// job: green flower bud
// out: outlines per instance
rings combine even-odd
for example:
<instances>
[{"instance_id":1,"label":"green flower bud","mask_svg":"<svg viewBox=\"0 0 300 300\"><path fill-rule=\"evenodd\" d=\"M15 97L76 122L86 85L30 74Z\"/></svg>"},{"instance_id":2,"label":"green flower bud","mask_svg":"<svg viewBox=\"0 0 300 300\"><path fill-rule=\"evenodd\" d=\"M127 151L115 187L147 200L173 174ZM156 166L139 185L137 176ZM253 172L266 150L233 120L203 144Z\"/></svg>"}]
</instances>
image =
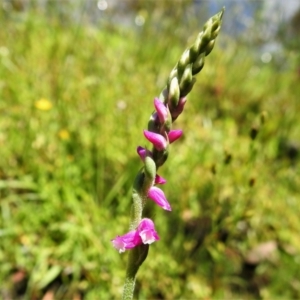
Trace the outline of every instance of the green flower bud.
<instances>
[{"instance_id":1,"label":"green flower bud","mask_svg":"<svg viewBox=\"0 0 300 300\"><path fill-rule=\"evenodd\" d=\"M211 39L211 35L210 31L206 30L203 35L202 38L201 43L199 45L199 50L198 48L199 54L200 54L204 52L205 54L206 50L206 47L208 43L209 43Z\"/></svg>"},{"instance_id":2,"label":"green flower bud","mask_svg":"<svg viewBox=\"0 0 300 300\"><path fill-rule=\"evenodd\" d=\"M158 168L164 164L168 157L168 147L166 150L162 151L158 151L155 149L153 149L153 159L155 160L157 168Z\"/></svg>"},{"instance_id":3,"label":"green flower bud","mask_svg":"<svg viewBox=\"0 0 300 300\"><path fill-rule=\"evenodd\" d=\"M210 53L213 49L215 42L215 40L211 40L207 45L205 49L205 54L206 56L210 54Z\"/></svg>"},{"instance_id":4,"label":"green flower bud","mask_svg":"<svg viewBox=\"0 0 300 300\"><path fill-rule=\"evenodd\" d=\"M187 50L185 50L180 59L178 62L177 66L178 78L180 79L182 75L183 74L186 67L190 62L190 52L187 48Z\"/></svg>"},{"instance_id":5,"label":"green flower bud","mask_svg":"<svg viewBox=\"0 0 300 300\"><path fill-rule=\"evenodd\" d=\"M199 73L202 69L204 67L205 55L204 53L200 54L192 66L192 74L195 75Z\"/></svg>"},{"instance_id":6,"label":"green flower bud","mask_svg":"<svg viewBox=\"0 0 300 300\"><path fill-rule=\"evenodd\" d=\"M195 75L201 71L204 65L204 60L205 56L209 55L213 49L215 42L215 40L221 28L222 18L224 11L224 7L223 10L208 20L205 24L202 31L198 35L194 43L191 47L184 51L175 67L171 72L168 79L167 85L168 93L160 94L160 98L166 105L166 99L168 100L168 104L171 109L176 107L178 103L179 98L177 95L178 93L180 97L185 96L190 92L195 82L193 75ZM179 94L176 88L179 81ZM174 93L174 86L175 82L176 91ZM177 82L173 80L177 77Z\"/></svg>"},{"instance_id":7,"label":"green flower bud","mask_svg":"<svg viewBox=\"0 0 300 300\"><path fill-rule=\"evenodd\" d=\"M182 89L180 94L180 98L183 97L184 97L189 94L193 87L196 81L196 79L197 78L193 77L191 82L188 86L187 85L185 89Z\"/></svg>"},{"instance_id":8,"label":"green flower bud","mask_svg":"<svg viewBox=\"0 0 300 300\"><path fill-rule=\"evenodd\" d=\"M193 79L192 70L192 65L190 64L188 65L187 65L185 69L179 84L180 90L180 96L183 96L184 93L186 96L186 89L190 87L191 84Z\"/></svg>"},{"instance_id":9,"label":"green flower bud","mask_svg":"<svg viewBox=\"0 0 300 300\"><path fill-rule=\"evenodd\" d=\"M155 121L154 114L152 114L148 122L148 130L152 132L158 133L159 132L159 128L156 123Z\"/></svg>"},{"instance_id":10,"label":"green flower bud","mask_svg":"<svg viewBox=\"0 0 300 300\"><path fill-rule=\"evenodd\" d=\"M160 94L159 96L159 100L165 104L169 103L168 102L169 88L167 85Z\"/></svg>"},{"instance_id":11,"label":"green flower bud","mask_svg":"<svg viewBox=\"0 0 300 300\"><path fill-rule=\"evenodd\" d=\"M178 78L177 64L175 67L171 72L168 78L167 86L169 90L172 81L174 77Z\"/></svg>"},{"instance_id":12,"label":"green flower bud","mask_svg":"<svg viewBox=\"0 0 300 300\"><path fill-rule=\"evenodd\" d=\"M180 89L177 77L174 77L171 82L170 85L169 90L168 101L168 105L171 107L177 107L178 102L180 97Z\"/></svg>"},{"instance_id":13,"label":"green flower bud","mask_svg":"<svg viewBox=\"0 0 300 300\"><path fill-rule=\"evenodd\" d=\"M197 58L199 54L199 49L203 33L204 32L200 32L197 37L195 42L190 48L190 62L194 62Z\"/></svg>"},{"instance_id":14,"label":"green flower bud","mask_svg":"<svg viewBox=\"0 0 300 300\"><path fill-rule=\"evenodd\" d=\"M144 187L150 187L152 186L155 179L156 173L156 165L154 161L150 156L146 156L144 162L144 170L145 176L144 183Z\"/></svg>"}]
</instances>

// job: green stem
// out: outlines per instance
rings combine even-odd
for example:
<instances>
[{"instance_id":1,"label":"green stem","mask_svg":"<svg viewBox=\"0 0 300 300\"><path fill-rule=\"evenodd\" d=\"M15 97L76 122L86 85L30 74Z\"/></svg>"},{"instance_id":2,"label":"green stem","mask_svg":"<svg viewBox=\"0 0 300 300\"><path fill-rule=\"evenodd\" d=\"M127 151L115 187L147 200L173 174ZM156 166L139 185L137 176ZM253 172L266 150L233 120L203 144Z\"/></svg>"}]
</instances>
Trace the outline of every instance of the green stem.
<instances>
[{"instance_id":1,"label":"green stem","mask_svg":"<svg viewBox=\"0 0 300 300\"><path fill-rule=\"evenodd\" d=\"M149 245L148 245L143 244L137 247L136 247L129 252L128 264L127 266L126 277L123 291L123 295L122 299L125 300L129 300L133 299L134 290L136 278L136 274L139 268L142 264L148 255Z\"/></svg>"},{"instance_id":2,"label":"green stem","mask_svg":"<svg viewBox=\"0 0 300 300\"><path fill-rule=\"evenodd\" d=\"M133 299L134 290L135 286L135 282L136 278L135 276L131 277L132 276L126 276L124 287L122 300L129 300Z\"/></svg>"},{"instance_id":3,"label":"green stem","mask_svg":"<svg viewBox=\"0 0 300 300\"><path fill-rule=\"evenodd\" d=\"M144 180L144 174L142 170L140 170L137 175L133 186L132 199L132 209L131 213L130 230L135 230L139 224L141 220L144 203L142 191L142 188Z\"/></svg>"},{"instance_id":4,"label":"green stem","mask_svg":"<svg viewBox=\"0 0 300 300\"><path fill-rule=\"evenodd\" d=\"M139 171L136 177L133 188L132 200L133 200L131 219L130 226L130 230L135 230L138 226L140 222L142 217L142 213L145 202L147 198L147 192L149 188L150 183L151 182L156 173L154 169L154 175L150 176L147 171L145 176L145 174L143 169ZM139 246L134 248L129 251L129 255L125 280L123 292L123 300L129 300L133 298L136 276L139 268L142 264L146 258L149 250L149 245L143 244Z\"/></svg>"}]
</instances>

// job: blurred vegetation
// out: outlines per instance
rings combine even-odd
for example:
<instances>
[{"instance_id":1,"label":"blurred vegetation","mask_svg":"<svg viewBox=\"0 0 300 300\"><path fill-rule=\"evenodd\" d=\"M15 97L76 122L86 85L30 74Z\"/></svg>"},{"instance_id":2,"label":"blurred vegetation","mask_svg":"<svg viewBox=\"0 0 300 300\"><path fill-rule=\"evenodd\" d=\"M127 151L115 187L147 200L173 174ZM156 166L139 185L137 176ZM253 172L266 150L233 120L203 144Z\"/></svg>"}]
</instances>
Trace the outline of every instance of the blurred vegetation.
<instances>
[{"instance_id":1,"label":"blurred vegetation","mask_svg":"<svg viewBox=\"0 0 300 300\"><path fill-rule=\"evenodd\" d=\"M129 220L131 185L141 163L135 149L139 145L146 145L142 134L153 108L153 98L159 94L171 69L183 51L193 40L202 27L195 18L181 17L188 7L187 1L180 2L167 13L168 6L139 1L131 10L143 19L143 26L130 26L109 22L110 15L96 26L86 20L85 10L79 17L69 16L67 8L58 11L54 4L44 9L34 5L24 8L21 1L13 1L14 7L3 6L1 12L0 51L0 213L0 292L3 299L90 299L118 299L122 291L127 253L121 255L111 246L110 239L127 231ZM293 299L300 297L299 184L300 129L299 125L300 93L299 55L294 46L285 48L278 59L264 64L249 45L228 37L221 32L216 47L209 57L188 100L185 110L174 126L184 130L184 139L172 145L169 160L159 173L169 181L163 188L174 211L170 213L155 208L153 215L161 241L152 245L147 259L138 274L136 297L140 299ZM232 12L226 11L224 23Z\"/></svg>"}]
</instances>

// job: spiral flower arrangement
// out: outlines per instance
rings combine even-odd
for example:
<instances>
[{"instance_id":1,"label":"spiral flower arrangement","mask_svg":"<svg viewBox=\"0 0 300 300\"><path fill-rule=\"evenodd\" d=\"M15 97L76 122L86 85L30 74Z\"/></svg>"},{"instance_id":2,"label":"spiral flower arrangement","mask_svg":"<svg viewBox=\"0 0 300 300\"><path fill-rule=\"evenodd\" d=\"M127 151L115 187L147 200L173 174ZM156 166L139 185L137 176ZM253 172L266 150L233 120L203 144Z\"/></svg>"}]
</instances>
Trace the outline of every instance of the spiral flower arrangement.
<instances>
[{"instance_id":1,"label":"spiral flower arrangement","mask_svg":"<svg viewBox=\"0 0 300 300\"><path fill-rule=\"evenodd\" d=\"M138 173L133 184L132 199L133 200L129 232L113 239L112 244L120 253L126 250L130 250L123 293L123 299L132 299L133 295L136 275L139 268L147 257L150 244L160 239L155 227L153 220L147 218L143 218L143 209L148 199L153 201L164 210L171 211L171 206L162 190L156 186L166 183L166 180L157 174L157 170L165 163L168 157L170 145L182 136L182 130L172 130L172 124L183 111L187 100L187 96L192 89L196 81L195 77L203 68L206 56L212 51L221 26L224 9L218 13L209 19L205 24L202 31L198 35L193 45L184 51L179 60L169 75L166 86L161 93L159 97L154 99L154 104L155 110L151 115L148 124L148 129L143 131L144 137L153 145L151 150L138 146L136 150L144 165Z\"/></svg>"}]
</instances>

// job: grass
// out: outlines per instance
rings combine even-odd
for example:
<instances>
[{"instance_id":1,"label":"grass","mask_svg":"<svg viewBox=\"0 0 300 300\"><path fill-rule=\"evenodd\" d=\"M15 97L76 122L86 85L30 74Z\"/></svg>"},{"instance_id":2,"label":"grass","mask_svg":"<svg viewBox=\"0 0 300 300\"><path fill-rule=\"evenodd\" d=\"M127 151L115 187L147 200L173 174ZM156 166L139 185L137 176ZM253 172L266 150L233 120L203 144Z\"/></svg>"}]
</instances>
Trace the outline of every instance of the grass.
<instances>
[{"instance_id":1,"label":"grass","mask_svg":"<svg viewBox=\"0 0 300 300\"><path fill-rule=\"evenodd\" d=\"M145 144L142 132L153 109L152 99L162 90L169 72L186 46L189 35L195 37L198 29L193 22L179 26L177 39L172 34L172 19L160 22L152 18L139 30L104 24L99 28L80 22L76 24L36 10L26 13L1 11L1 21L6 27L0 33L0 150L0 237L0 289L2 296L9 295L13 298L38 299L50 292L57 299L73 299L81 295L86 299L117 299L121 295L127 254L120 255L112 248L110 240L128 229L131 187L141 163L135 151L136 146ZM152 246L148 258L138 274L136 297L141 299L258 298L298 298L300 294L299 269L300 256L299 231L299 139L298 113L299 78L296 72L295 54L287 52L281 65L261 63L246 46L223 36L221 31L221 37L206 63L190 96L184 112L174 125L184 130L183 140L172 145L169 160L159 172L169 181L163 188L173 208L172 214L149 207L162 240ZM267 241L275 241L276 249L267 257L249 266L248 251ZM157 23L162 28L158 36Z\"/></svg>"}]
</instances>

